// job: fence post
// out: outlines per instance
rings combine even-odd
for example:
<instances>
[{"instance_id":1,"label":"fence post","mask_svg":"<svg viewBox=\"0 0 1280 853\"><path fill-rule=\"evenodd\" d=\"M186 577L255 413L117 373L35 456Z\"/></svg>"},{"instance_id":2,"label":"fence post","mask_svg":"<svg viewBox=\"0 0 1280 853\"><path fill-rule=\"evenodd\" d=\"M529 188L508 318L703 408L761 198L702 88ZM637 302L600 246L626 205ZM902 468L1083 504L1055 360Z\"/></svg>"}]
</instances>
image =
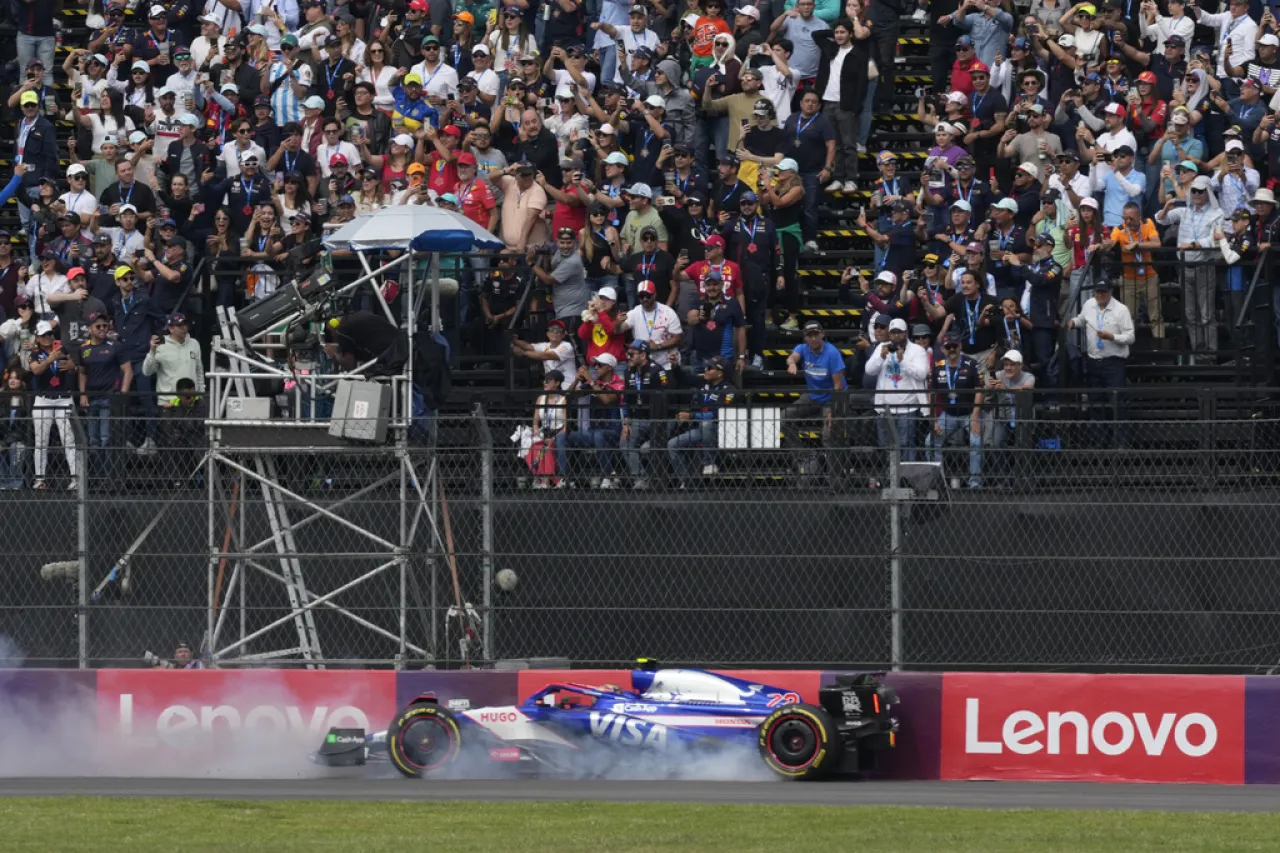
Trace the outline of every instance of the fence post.
<instances>
[{"instance_id":1,"label":"fence post","mask_svg":"<svg viewBox=\"0 0 1280 853\"><path fill-rule=\"evenodd\" d=\"M902 590L902 501L910 495L911 491L901 488L901 449L897 425L898 415L886 412L889 440L888 455L889 465L887 485L882 489L882 499L889 501L889 515L890 537L889 548L891 643L890 660L892 670L901 670L903 665Z\"/></svg>"},{"instance_id":2,"label":"fence post","mask_svg":"<svg viewBox=\"0 0 1280 853\"><path fill-rule=\"evenodd\" d=\"M89 585L87 548L88 544L88 481L89 451L87 434L80 426L80 422L75 420L72 428L76 432L77 446L77 532L78 624L78 665L80 669L87 669L89 664L88 643Z\"/></svg>"},{"instance_id":3,"label":"fence post","mask_svg":"<svg viewBox=\"0 0 1280 853\"><path fill-rule=\"evenodd\" d=\"M483 614L482 621L482 647L485 661L494 660L494 642L493 593L494 577L493 554L493 510L494 450L492 437L486 421L483 406L478 403L474 409L481 442L482 491L481 502L482 541L481 545Z\"/></svg>"}]
</instances>

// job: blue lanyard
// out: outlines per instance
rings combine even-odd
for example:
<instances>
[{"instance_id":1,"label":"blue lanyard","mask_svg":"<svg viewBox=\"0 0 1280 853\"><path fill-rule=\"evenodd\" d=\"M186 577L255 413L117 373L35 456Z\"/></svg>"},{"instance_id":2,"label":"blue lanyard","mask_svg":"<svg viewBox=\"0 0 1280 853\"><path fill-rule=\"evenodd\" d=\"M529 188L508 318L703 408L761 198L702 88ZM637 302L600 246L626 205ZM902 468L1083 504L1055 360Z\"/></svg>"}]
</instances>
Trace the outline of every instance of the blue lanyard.
<instances>
[{"instance_id":1,"label":"blue lanyard","mask_svg":"<svg viewBox=\"0 0 1280 853\"><path fill-rule=\"evenodd\" d=\"M291 173L295 171L294 167L300 152L295 152L291 161L287 149L284 153L285 169L286 173Z\"/></svg>"},{"instance_id":2,"label":"blue lanyard","mask_svg":"<svg viewBox=\"0 0 1280 853\"><path fill-rule=\"evenodd\" d=\"M976 181L971 181L968 194L964 193L959 183L957 181L956 188L958 199L968 202L970 202Z\"/></svg>"},{"instance_id":3,"label":"blue lanyard","mask_svg":"<svg viewBox=\"0 0 1280 853\"><path fill-rule=\"evenodd\" d=\"M269 232L264 234L259 238L257 251L262 252L264 251L268 240L270 236Z\"/></svg>"},{"instance_id":4,"label":"blue lanyard","mask_svg":"<svg viewBox=\"0 0 1280 853\"><path fill-rule=\"evenodd\" d=\"M806 122L802 123L798 115L797 117L796 132L796 141L799 142L802 134L817 118L819 114L815 114Z\"/></svg>"},{"instance_id":5,"label":"blue lanyard","mask_svg":"<svg viewBox=\"0 0 1280 853\"><path fill-rule=\"evenodd\" d=\"M1241 111L1239 117L1241 123L1244 123L1249 117L1256 107L1256 105L1246 108L1241 104Z\"/></svg>"},{"instance_id":6,"label":"blue lanyard","mask_svg":"<svg viewBox=\"0 0 1280 853\"><path fill-rule=\"evenodd\" d=\"M1003 322L1005 328L1007 340L1011 343L1014 341L1014 333L1017 326L1016 322L1011 325L1008 319L1004 317Z\"/></svg>"},{"instance_id":7,"label":"blue lanyard","mask_svg":"<svg viewBox=\"0 0 1280 853\"><path fill-rule=\"evenodd\" d=\"M1104 309L1095 307L1096 315L1096 327L1099 334L1096 346L1099 350L1103 349L1104 343L1100 335L1100 333L1103 329L1104 317L1103 318Z\"/></svg>"},{"instance_id":8,"label":"blue lanyard","mask_svg":"<svg viewBox=\"0 0 1280 853\"><path fill-rule=\"evenodd\" d=\"M740 181L736 179L729 192L724 195L721 202L721 206L725 205L730 197L735 193L739 185Z\"/></svg>"},{"instance_id":9,"label":"blue lanyard","mask_svg":"<svg viewBox=\"0 0 1280 853\"><path fill-rule=\"evenodd\" d=\"M255 188L255 183L252 179L246 186L246 184L242 176L240 182L242 190L245 194L245 206L251 206L253 193Z\"/></svg>"},{"instance_id":10,"label":"blue lanyard","mask_svg":"<svg viewBox=\"0 0 1280 853\"><path fill-rule=\"evenodd\" d=\"M975 92L972 99L972 108L975 118L977 118L977 113L980 106L985 99L986 95L985 93L980 96Z\"/></svg>"},{"instance_id":11,"label":"blue lanyard","mask_svg":"<svg viewBox=\"0 0 1280 853\"><path fill-rule=\"evenodd\" d=\"M643 275L648 276L650 269L656 268L656 251L651 258L647 255L642 255L641 264L641 271Z\"/></svg>"},{"instance_id":12,"label":"blue lanyard","mask_svg":"<svg viewBox=\"0 0 1280 853\"><path fill-rule=\"evenodd\" d=\"M758 215L752 220L749 238L750 242L754 244L759 219ZM745 231L746 227L744 222L743 227Z\"/></svg>"},{"instance_id":13,"label":"blue lanyard","mask_svg":"<svg viewBox=\"0 0 1280 853\"><path fill-rule=\"evenodd\" d=\"M326 63L325 68L325 72L329 90L332 91L334 88L334 83L338 71L341 67L342 61L340 58L337 64L331 68Z\"/></svg>"},{"instance_id":14,"label":"blue lanyard","mask_svg":"<svg viewBox=\"0 0 1280 853\"><path fill-rule=\"evenodd\" d=\"M690 177L681 178L677 172L677 185L682 192L683 192L687 189L688 185L692 178L692 171Z\"/></svg>"},{"instance_id":15,"label":"blue lanyard","mask_svg":"<svg viewBox=\"0 0 1280 853\"><path fill-rule=\"evenodd\" d=\"M981 295L974 302L973 309L970 310L969 301L965 300L964 305L969 334L969 342L971 346L975 344L975 333L981 300Z\"/></svg>"},{"instance_id":16,"label":"blue lanyard","mask_svg":"<svg viewBox=\"0 0 1280 853\"><path fill-rule=\"evenodd\" d=\"M131 183L127 195L120 191L120 203L122 206L130 203L131 197L137 183Z\"/></svg>"},{"instance_id":17,"label":"blue lanyard","mask_svg":"<svg viewBox=\"0 0 1280 853\"><path fill-rule=\"evenodd\" d=\"M945 369L948 388L950 391L954 391L956 387L956 380L959 372L960 366L953 368L948 364L947 364Z\"/></svg>"}]
</instances>

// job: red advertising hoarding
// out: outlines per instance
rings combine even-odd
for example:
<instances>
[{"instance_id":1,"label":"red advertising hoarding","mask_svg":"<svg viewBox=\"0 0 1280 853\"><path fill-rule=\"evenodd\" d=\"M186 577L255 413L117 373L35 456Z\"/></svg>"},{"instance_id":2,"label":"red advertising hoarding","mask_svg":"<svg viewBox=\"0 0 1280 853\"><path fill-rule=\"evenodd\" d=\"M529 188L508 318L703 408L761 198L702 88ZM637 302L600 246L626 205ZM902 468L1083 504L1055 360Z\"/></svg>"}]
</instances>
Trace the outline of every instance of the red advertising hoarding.
<instances>
[{"instance_id":1,"label":"red advertising hoarding","mask_svg":"<svg viewBox=\"0 0 1280 853\"><path fill-rule=\"evenodd\" d=\"M1244 782L1244 678L1224 676L1171 676L955 673L943 675L941 779L1116 781L1240 784Z\"/></svg>"},{"instance_id":2,"label":"red advertising hoarding","mask_svg":"<svg viewBox=\"0 0 1280 853\"><path fill-rule=\"evenodd\" d=\"M103 670L97 678L98 731L129 750L165 748L196 749L212 744L259 742L318 745L330 726L382 729L396 710L396 673L388 671L260 670Z\"/></svg>"}]
</instances>

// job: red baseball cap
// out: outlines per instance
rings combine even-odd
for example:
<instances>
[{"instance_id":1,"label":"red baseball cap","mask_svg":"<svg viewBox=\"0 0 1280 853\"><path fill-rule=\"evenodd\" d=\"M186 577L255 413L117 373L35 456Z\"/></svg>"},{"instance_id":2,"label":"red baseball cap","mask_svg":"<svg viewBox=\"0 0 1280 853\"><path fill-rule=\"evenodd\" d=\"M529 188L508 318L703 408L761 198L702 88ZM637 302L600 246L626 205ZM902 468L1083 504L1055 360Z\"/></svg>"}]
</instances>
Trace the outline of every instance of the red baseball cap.
<instances>
[{"instance_id":1,"label":"red baseball cap","mask_svg":"<svg viewBox=\"0 0 1280 853\"><path fill-rule=\"evenodd\" d=\"M967 70L969 73L980 72L990 75L990 69L986 64L979 60L974 60L969 66Z\"/></svg>"},{"instance_id":2,"label":"red baseball cap","mask_svg":"<svg viewBox=\"0 0 1280 853\"><path fill-rule=\"evenodd\" d=\"M86 275L86 271L81 267L77 266L70 269L66 275L66 279L69 281L77 277Z\"/></svg>"},{"instance_id":3,"label":"red baseball cap","mask_svg":"<svg viewBox=\"0 0 1280 853\"><path fill-rule=\"evenodd\" d=\"M1157 77L1153 72L1145 71L1138 76L1137 81L1142 83L1157 84Z\"/></svg>"},{"instance_id":4,"label":"red baseball cap","mask_svg":"<svg viewBox=\"0 0 1280 853\"><path fill-rule=\"evenodd\" d=\"M458 156L456 161L457 165L468 165L473 166L477 165L477 161L474 155L469 152L463 152Z\"/></svg>"},{"instance_id":5,"label":"red baseball cap","mask_svg":"<svg viewBox=\"0 0 1280 853\"><path fill-rule=\"evenodd\" d=\"M424 12L429 11L429 4L424 0L413 0L408 4L408 8L416 11L420 11Z\"/></svg>"},{"instance_id":6,"label":"red baseball cap","mask_svg":"<svg viewBox=\"0 0 1280 853\"><path fill-rule=\"evenodd\" d=\"M727 245L725 239L719 235L711 235L704 240L704 246L709 247L718 247L723 248Z\"/></svg>"},{"instance_id":7,"label":"red baseball cap","mask_svg":"<svg viewBox=\"0 0 1280 853\"><path fill-rule=\"evenodd\" d=\"M332 155L329 162L331 166L337 163L349 164L348 159L341 152L336 154Z\"/></svg>"},{"instance_id":8,"label":"red baseball cap","mask_svg":"<svg viewBox=\"0 0 1280 853\"><path fill-rule=\"evenodd\" d=\"M645 280L638 283L637 288L637 293L647 293L656 294L656 286L654 282L650 280Z\"/></svg>"},{"instance_id":9,"label":"red baseball cap","mask_svg":"<svg viewBox=\"0 0 1280 853\"><path fill-rule=\"evenodd\" d=\"M454 125L448 125L442 129L442 132L449 135L461 138L462 137L462 133L461 129Z\"/></svg>"}]
</instances>

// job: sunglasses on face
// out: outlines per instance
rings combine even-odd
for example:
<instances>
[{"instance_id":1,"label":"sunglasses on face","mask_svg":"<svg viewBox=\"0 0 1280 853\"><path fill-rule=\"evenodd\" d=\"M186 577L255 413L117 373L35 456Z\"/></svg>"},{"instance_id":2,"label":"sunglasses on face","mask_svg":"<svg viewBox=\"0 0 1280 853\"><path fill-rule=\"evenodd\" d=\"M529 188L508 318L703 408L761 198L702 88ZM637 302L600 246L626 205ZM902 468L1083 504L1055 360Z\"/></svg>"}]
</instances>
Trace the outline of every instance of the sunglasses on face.
<instances>
[{"instance_id":1,"label":"sunglasses on face","mask_svg":"<svg viewBox=\"0 0 1280 853\"><path fill-rule=\"evenodd\" d=\"M439 45L428 45L423 48L424 51L439 51Z\"/></svg>"},{"instance_id":2,"label":"sunglasses on face","mask_svg":"<svg viewBox=\"0 0 1280 853\"><path fill-rule=\"evenodd\" d=\"M948 351L953 350L959 349L959 345L954 343L948 343L943 345L943 349Z\"/></svg>"}]
</instances>

